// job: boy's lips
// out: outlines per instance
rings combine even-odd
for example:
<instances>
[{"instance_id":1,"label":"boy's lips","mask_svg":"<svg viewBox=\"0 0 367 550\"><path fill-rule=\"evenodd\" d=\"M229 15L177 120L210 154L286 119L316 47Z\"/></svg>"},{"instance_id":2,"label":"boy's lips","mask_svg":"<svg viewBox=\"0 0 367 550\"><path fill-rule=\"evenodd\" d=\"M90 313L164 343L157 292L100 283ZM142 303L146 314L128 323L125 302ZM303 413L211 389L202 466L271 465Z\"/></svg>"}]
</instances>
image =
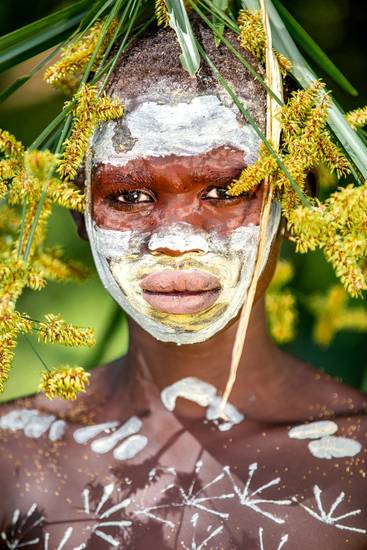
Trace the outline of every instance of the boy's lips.
<instances>
[{"instance_id":1,"label":"boy's lips","mask_svg":"<svg viewBox=\"0 0 367 550\"><path fill-rule=\"evenodd\" d=\"M218 297L220 292L221 286L218 278L212 274L202 271L193 269L189 270L165 270L155 273L149 274L140 281L144 299L155 309L162 312L174 314L193 314L207 309L214 304Z\"/></svg>"}]
</instances>

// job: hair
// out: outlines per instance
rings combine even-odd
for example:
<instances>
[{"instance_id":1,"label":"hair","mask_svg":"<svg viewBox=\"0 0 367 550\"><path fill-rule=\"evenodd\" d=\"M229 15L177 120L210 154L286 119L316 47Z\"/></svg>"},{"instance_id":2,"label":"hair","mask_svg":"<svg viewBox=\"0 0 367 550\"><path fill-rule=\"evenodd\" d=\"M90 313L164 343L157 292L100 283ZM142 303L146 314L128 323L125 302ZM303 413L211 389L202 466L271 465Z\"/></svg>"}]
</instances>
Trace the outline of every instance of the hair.
<instances>
[{"instance_id":1,"label":"hair","mask_svg":"<svg viewBox=\"0 0 367 550\"><path fill-rule=\"evenodd\" d=\"M163 29L153 29L138 39L121 55L112 74L108 88L108 93L120 97L123 101L132 100L138 96L149 95L153 93L156 98L169 96L171 101L176 94L182 99L182 95L203 95L210 91L220 95L222 102L232 104L231 100L208 65L202 60L198 73L193 78L182 68L179 58L181 52L175 32L169 28ZM219 71L232 87L259 126L264 130L266 107L266 92L243 65L222 43L218 48L214 42L213 34L195 15L191 20L194 33ZM239 52L260 74L264 74L264 70L250 53L240 47L235 35L230 32L226 32L225 36Z\"/></svg>"}]
</instances>

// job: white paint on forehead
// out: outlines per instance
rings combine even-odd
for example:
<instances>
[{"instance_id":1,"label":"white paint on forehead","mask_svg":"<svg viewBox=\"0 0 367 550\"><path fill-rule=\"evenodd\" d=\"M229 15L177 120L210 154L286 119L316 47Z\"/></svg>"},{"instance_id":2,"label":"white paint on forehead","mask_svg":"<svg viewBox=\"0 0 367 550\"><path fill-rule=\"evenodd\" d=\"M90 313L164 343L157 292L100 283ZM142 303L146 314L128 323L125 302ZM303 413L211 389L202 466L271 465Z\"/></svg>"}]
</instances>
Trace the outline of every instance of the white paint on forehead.
<instances>
[{"instance_id":1,"label":"white paint on forehead","mask_svg":"<svg viewBox=\"0 0 367 550\"><path fill-rule=\"evenodd\" d=\"M178 381L171 385L165 388L161 392L161 399L163 404L168 410L172 411L175 409L176 401L178 397L184 398L194 402L203 407L208 406L216 395L216 388L212 385L197 378L193 377L188 377Z\"/></svg>"},{"instance_id":2,"label":"white paint on forehead","mask_svg":"<svg viewBox=\"0 0 367 550\"><path fill-rule=\"evenodd\" d=\"M195 96L190 102L169 103L161 104L154 101L144 101L122 119L102 125L97 131L92 142L93 152L93 161L121 166L134 159L144 157L162 157L174 154L181 156L199 155L222 146L234 147L244 152L244 158L247 164L253 164L257 159L260 143L260 139L252 127L246 123L241 124L237 119L235 111L223 104L216 95ZM125 130L131 148L121 143L121 151L117 151L114 141L116 130Z\"/></svg>"},{"instance_id":3,"label":"white paint on forehead","mask_svg":"<svg viewBox=\"0 0 367 550\"><path fill-rule=\"evenodd\" d=\"M289 430L288 434L289 438L300 439L317 439L325 436L334 434L338 430L338 426L335 422L331 421L323 420L325 421L317 421L297 426Z\"/></svg>"},{"instance_id":4,"label":"white paint on forehead","mask_svg":"<svg viewBox=\"0 0 367 550\"><path fill-rule=\"evenodd\" d=\"M318 440L312 441L307 445L312 455L317 458L326 459L350 457L354 456L360 452L363 446L358 442L350 438L334 436L325 436Z\"/></svg>"},{"instance_id":5,"label":"white paint on forehead","mask_svg":"<svg viewBox=\"0 0 367 550\"><path fill-rule=\"evenodd\" d=\"M144 435L136 434L138 435L133 435L116 447L113 452L113 457L117 460L127 460L133 458L145 448L148 442L148 438Z\"/></svg>"}]
</instances>

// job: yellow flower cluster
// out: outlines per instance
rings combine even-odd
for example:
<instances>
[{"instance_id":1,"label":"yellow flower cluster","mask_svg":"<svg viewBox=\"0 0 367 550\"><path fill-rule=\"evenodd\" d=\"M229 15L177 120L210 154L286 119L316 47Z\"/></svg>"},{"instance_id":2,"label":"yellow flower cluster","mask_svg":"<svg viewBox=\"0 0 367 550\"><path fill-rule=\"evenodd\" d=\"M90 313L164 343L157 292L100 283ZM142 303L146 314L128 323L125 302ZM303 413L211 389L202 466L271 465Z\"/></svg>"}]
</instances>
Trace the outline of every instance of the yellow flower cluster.
<instances>
[{"instance_id":1,"label":"yellow flower cluster","mask_svg":"<svg viewBox=\"0 0 367 550\"><path fill-rule=\"evenodd\" d=\"M367 183L359 187L350 185L335 192L321 204L316 198L311 208L300 206L288 213L288 224L293 240L296 244L296 250L303 253L318 249L322 250L326 258L332 265L337 275L349 293L355 297L359 296L363 290L367 290L367 267L366 263L367 251Z\"/></svg>"},{"instance_id":2,"label":"yellow flower cluster","mask_svg":"<svg viewBox=\"0 0 367 550\"><path fill-rule=\"evenodd\" d=\"M95 128L99 122L105 122L109 120L122 117L124 111L124 107L118 99L111 99L104 93L100 98L95 86L84 84L74 96L76 104L73 110L74 124L70 138L66 140L64 154L57 170L63 181L71 181L75 178L78 169L85 155L89 145L89 141Z\"/></svg>"},{"instance_id":3,"label":"yellow flower cluster","mask_svg":"<svg viewBox=\"0 0 367 550\"><path fill-rule=\"evenodd\" d=\"M242 47L251 53L261 64L265 65L266 57L266 36L263 25L261 11L255 11L241 10L237 20L240 30L239 41ZM283 76L291 69L291 63L284 55L274 50L279 66Z\"/></svg>"},{"instance_id":4,"label":"yellow flower cluster","mask_svg":"<svg viewBox=\"0 0 367 550\"><path fill-rule=\"evenodd\" d=\"M170 21L168 11L164 0L155 0L155 15L157 22L158 26L164 27L168 26Z\"/></svg>"},{"instance_id":5,"label":"yellow flower cluster","mask_svg":"<svg viewBox=\"0 0 367 550\"><path fill-rule=\"evenodd\" d=\"M62 49L61 54L61 59L53 65L47 68L44 74L44 78L46 82L68 94L72 94L78 89L83 72L91 58L99 40L103 25L103 21L97 21L86 33L79 36L73 42ZM110 40L117 26L117 22L115 19L109 28L98 52L92 71L95 72Z\"/></svg>"},{"instance_id":6,"label":"yellow flower cluster","mask_svg":"<svg viewBox=\"0 0 367 550\"><path fill-rule=\"evenodd\" d=\"M316 80L309 88L293 93L287 104L279 110L279 116L282 127L282 145L278 156L301 191L306 189L307 174L312 168L324 164L332 171L336 171L338 178L350 172L347 160L333 142L329 133L326 128L330 99L329 95L324 93L324 84ZM287 176L267 148L263 144L257 162L249 166L243 171L238 179L233 181L231 185L230 194L237 195L246 192L258 185L263 181L265 177L273 176L278 197L281 201L285 214L288 215L300 202L299 197Z\"/></svg>"},{"instance_id":7,"label":"yellow flower cluster","mask_svg":"<svg viewBox=\"0 0 367 550\"><path fill-rule=\"evenodd\" d=\"M59 397L65 400L75 400L78 393L86 391L86 388L89 382L90 373L86 372L82 367L75 366L71 367L67 366L62 366L49 371L43 372L40 386L40 390L45 394L48 399L54 399L55 397Z\"/></svg>"},{"instance_id":8,"label":"yellow flower cluster","mask_svg":"<svg viewBox=\"0 0 367 550\"><path fill-rule=\"evenodd\" d=\"M355 129L361 128L367 125L367 106L364 106L366 107L356 109L347 113L345 118L352 128Z\"/></svg>"},{"instance_id":9,"label":"yellow flower cluster","mask_svg":"<svg viewBox=\"0 0 367 550\"><path fill-rule=\"evenodd\" d=\"M83 211L85 197L73 184L59 181L53 174L58 162L57 157L48 151L26 151L20 142L6 131L0 131L0 151L2 155L0 175L0 188L3 193L3 203L0 207L0 391L3 391L11 366L18 337L22 334L37 330L36 323L32 322L24 315L16 311L16 301L26 287L36 290L42 289L46 283L46 279L79 280L86 277L86 269L76 262L68 262L63 259L61 249L44 248L48 219L55 204ZM46 195L36 228L32 232L32 227L42 193ZM92 342L90 329L81 329L80 341ZM31 241L27 262L24 258L28 241ZM21 217L19 213L18 205L27 205ZM74 341L78 335L72 334Z\"/></svg>"},{"instance_id":10,"label":"yellow flower cluster","mask_svg":"<svg viewBox=\"0 0 367 550\"><path fill-rule=\"evenodd\" d=\"M295 337L297 318L296 301L292 292L283 287L293 278L294 272L292 264L288 261L280 260L277 265L273 279L268 289L265 299L265 304L269 329L271 336L279 343L283 344L292 341Z\"/></svg>"},{"instance_id":11,"label":"yellow flower cluster","mask_svg":"<svg viewBox=\"0 0 367 550\"><path fill-rule=\"evenodd\" d=\"M348 296L342 285L335 285L330 288L325 296L317 295L311 297L309 301L309 307L316 317L316 320L313 331L313 339L321 346L327 346L331 341L337 332L344 330L367 331L367 312L365 308L361 307L348 307Z\"/></svg>"},{"instance_id":12,"label":"yellow flower cluster","mask_svg":"<svg viewBox=\"0 0 367 550\"><path fill-rule=\"evenodd\" d=\"M45 317L46 321L38 323L38 340L47 343L58 343L67 346L86 346L91 347L95 344L94 333L93 329L84 327L78 327L67 323L62 319L60 315L48 314Z\"/></svg>"}]
</instances>

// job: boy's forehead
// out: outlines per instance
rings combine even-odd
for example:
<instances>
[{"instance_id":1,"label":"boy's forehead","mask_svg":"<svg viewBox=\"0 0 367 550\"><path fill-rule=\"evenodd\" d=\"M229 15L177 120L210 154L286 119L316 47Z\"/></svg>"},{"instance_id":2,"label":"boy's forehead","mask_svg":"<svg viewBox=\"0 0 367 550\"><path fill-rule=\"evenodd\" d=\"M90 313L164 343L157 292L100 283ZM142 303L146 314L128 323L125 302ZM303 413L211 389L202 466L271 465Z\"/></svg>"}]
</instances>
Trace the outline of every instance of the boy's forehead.
<instances>
[{"instance_id":1,"label":"boy's forehead","mask_svg":"<svg viewBox=\"0 0 367 550\"><path fill-rule=\"evenodd\" d=\"M204 95L196 95L183 100L176 96L160 98L137 98L127 104L126 115L120 120L101 125L95 133L92 144L92 152L93 164L106 163L116 166L123 166L134 159L152 157L166 157L170 155L187 156L201 155L223 146L231 147L243 151L244 164L251 164L257 160L260 141L254 129L239 116L237 107L226 105L215 93Z\"/></svg>"}]
</instances>

